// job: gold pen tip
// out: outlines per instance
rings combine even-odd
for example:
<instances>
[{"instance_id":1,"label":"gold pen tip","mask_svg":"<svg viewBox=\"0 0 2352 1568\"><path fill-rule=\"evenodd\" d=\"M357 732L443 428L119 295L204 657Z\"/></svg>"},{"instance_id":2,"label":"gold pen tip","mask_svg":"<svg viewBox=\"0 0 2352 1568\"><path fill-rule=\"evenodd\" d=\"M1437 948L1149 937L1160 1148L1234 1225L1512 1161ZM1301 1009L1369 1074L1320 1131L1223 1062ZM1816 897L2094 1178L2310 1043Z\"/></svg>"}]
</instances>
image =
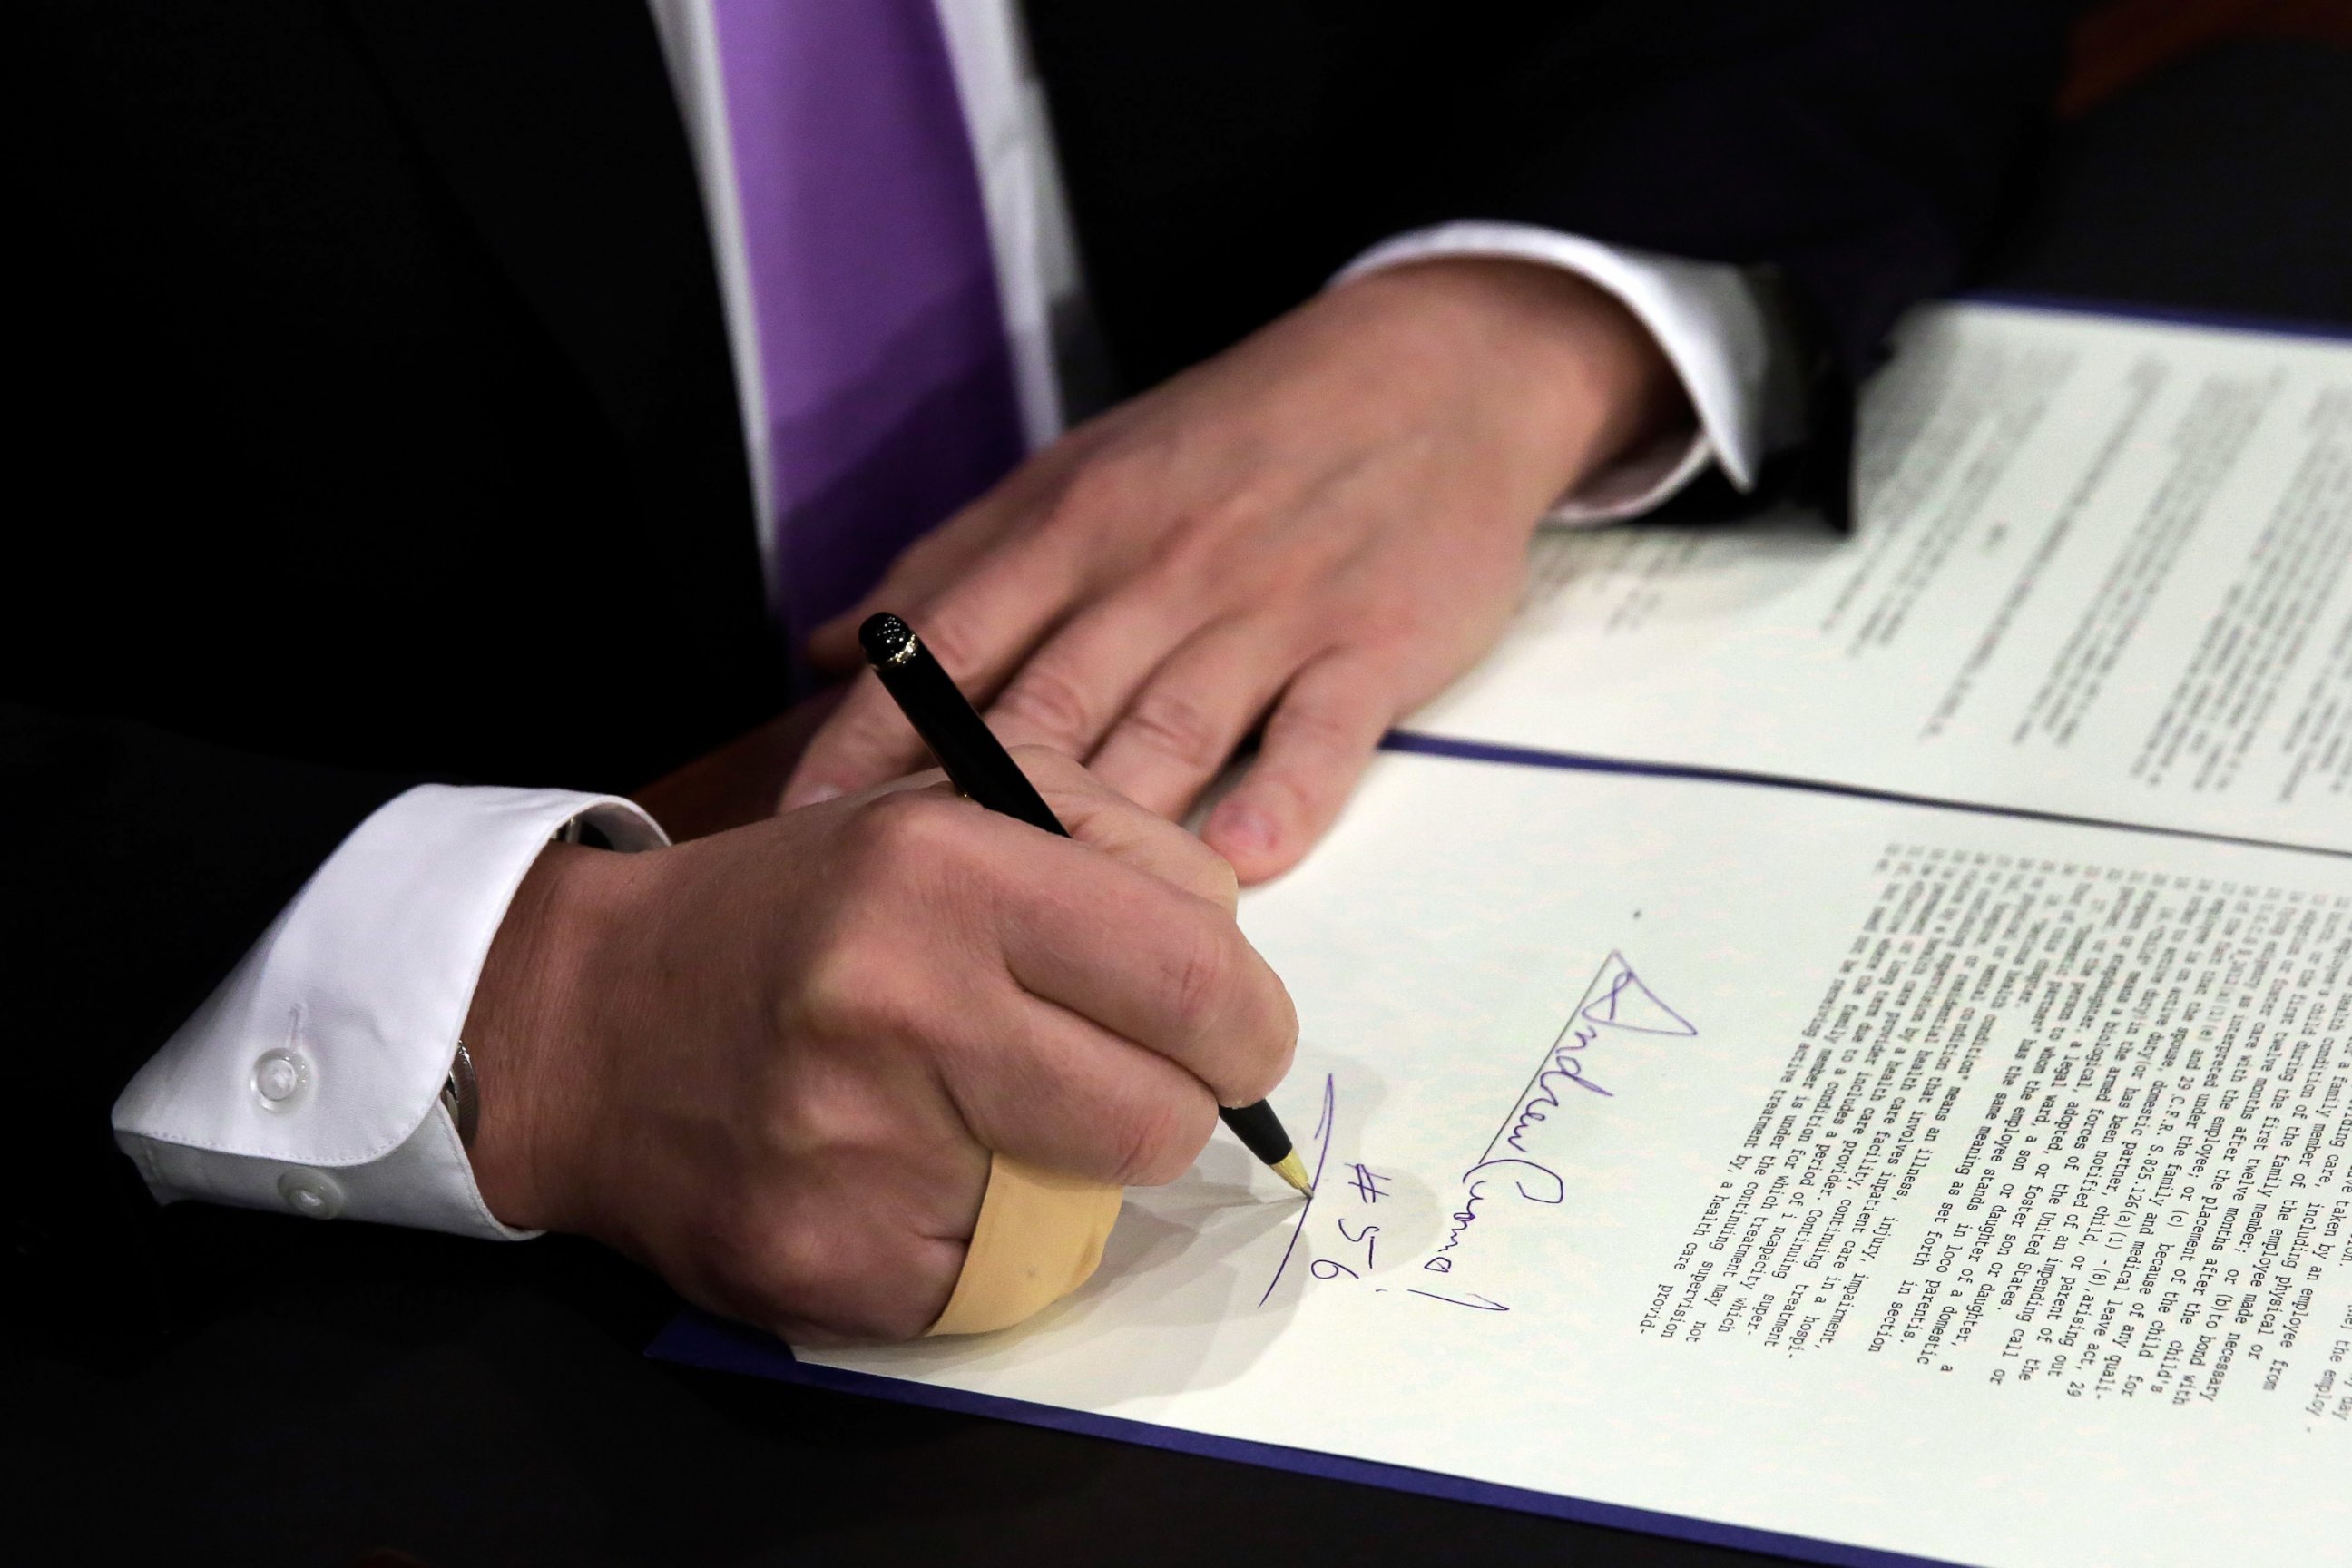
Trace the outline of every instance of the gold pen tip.
<instances>
[{"instance_id":1,"label":"gold pen tip","mask_svg":"<svg viewBox=\"0 0 2352 1568\"><path fill-rule=\"evenodd\" d=\"M1294 1151L1271 1168L1301 1195L1313 1196L1313 1187L1304 1164L1297 1153Z\"/></svg>"}]
</instances>

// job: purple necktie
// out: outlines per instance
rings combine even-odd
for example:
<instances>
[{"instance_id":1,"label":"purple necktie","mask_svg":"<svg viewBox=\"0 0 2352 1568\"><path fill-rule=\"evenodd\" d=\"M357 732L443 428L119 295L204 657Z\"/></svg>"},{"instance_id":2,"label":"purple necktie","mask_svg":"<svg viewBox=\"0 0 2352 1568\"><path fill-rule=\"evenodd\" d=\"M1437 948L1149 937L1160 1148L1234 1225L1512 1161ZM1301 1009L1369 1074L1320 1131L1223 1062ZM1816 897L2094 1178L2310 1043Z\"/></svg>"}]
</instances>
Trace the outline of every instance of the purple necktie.
<instances>
[{"instance_id":1,"label":"purple necktie","mask_svg":"<svg viewBox=\"0 0 2352 1568\"><path fill-rule=\"evenodd\" d=\"M715 0L715 18L758 334L784 615L795 641L858 599L903 546L1000 479L1024 454L1009 353L977 175L934 0Z\"/></svg>"}]
</instances>

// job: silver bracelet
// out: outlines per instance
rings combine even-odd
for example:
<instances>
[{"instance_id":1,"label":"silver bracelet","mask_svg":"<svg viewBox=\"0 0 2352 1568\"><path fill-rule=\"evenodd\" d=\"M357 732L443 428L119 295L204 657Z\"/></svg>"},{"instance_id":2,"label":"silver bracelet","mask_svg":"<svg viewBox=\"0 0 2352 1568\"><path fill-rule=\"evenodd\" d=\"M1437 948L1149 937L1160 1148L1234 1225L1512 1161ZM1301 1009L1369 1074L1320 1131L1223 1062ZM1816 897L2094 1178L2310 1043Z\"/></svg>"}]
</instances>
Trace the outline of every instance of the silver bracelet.
<instances>
[{"instance_id":1,"label":"silver bracelet","mask_svg":"<svg viewBox=\"0 0 2352 1568\"><path fill-rule=\"evenodd\" d=\"M462 1145L469 1150L475 1138L478 1119L478 1086L471 1054L461 1038L457 1043L449 1072L440 1094L440 1101L453 1120ZM577 816L564 823L551 838L551 842L580 844L584 823Z\"/></svg>"},{"instance_id":2,"label":"silver bracelet","mask_svg":"<svg viewBox=\"0 0 2352 1568\"><path fill-rule=\"evenodd\" d=\"M461 1038L457 1043L449 1072L440 1094L441 1103L452 1117L462 1145L470 1150L478 1126L479 1096L477 1078L470 1052ZM581 843L584 822L576 816L561 826L550 841L576 845Z\"/></svg>"},{"instance_id":3,"label":"silver bracelet","mask_svg":"<svg viewBox=\"0 0 2352 1568\"><path fill-rule=\"evenodd\" d=\"M462 1145L469 1149L474 1141L478 1117L478 1089L474 1066L467 1047L461 1039L457 1044L450 1070L440 1095L441 1102L452 1118Z\"/></svg>"}]
</instances>

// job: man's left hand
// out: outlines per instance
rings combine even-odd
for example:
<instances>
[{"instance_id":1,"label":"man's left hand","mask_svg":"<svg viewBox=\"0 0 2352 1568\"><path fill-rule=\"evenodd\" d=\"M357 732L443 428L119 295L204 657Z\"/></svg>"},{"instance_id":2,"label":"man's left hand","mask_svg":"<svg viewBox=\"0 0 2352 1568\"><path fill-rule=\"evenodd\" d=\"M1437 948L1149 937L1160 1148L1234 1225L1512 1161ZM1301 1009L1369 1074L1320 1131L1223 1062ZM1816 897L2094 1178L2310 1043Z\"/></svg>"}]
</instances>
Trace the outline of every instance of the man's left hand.
<instances>
[{"instance_id":1,"label":"man's left hand","mask_svg":"<svg viewBox=\"0 0 2352 1568\"><path fill-rule=\"evenodd\" d=\"M1259 751L1204 825L1203 837L1251 882L1287 869L1328 827L1388 726L1443 688L1492 644L1517 600L1531 531L1548 508L1599 467L1687 412L1675 376L1645 328L1612 297L1571 273L1517 260L1444 259L1374 272L1327 291L1227 352L1070 433L909 549L861 605L814 632L811 652L821 667L855 668L857 621L884 606L907 616L1007 743L1045 743L1089 763L1097 776L1155 812L1180 816L1261 723ZM787 808L862 789L918 766L923 749L877 680L863 676L809 747L783 793Z\"/></svg>"}]
</instances>

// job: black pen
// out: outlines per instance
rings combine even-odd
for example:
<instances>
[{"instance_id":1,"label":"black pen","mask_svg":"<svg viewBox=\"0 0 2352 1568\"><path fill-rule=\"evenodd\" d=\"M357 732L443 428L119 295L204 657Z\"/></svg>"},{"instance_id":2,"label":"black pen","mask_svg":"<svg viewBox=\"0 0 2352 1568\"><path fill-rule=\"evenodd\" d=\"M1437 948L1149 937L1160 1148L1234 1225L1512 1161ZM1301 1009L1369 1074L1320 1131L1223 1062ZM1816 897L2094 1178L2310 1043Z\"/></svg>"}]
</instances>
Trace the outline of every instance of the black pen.
<instances>
[{"instance_id":1,"label":"black pen","mask_svg":"<svg viewBox=\"0 0 2352 1568\"><path fill-rule=\"evenodd\" d=\"M889 693L958 790L983 808L1016 818L1040 829L1066 838L1067 832L979 714L902 618L884 611L866 619L858 634L866 656ZM1238 1109L1220 1108L1219 1116L1255 1156L1303 1194L1312 1195L1312 1184L1289 1137L1270 1105L1262 1101Z\"/></svg>"}]
</instances>

